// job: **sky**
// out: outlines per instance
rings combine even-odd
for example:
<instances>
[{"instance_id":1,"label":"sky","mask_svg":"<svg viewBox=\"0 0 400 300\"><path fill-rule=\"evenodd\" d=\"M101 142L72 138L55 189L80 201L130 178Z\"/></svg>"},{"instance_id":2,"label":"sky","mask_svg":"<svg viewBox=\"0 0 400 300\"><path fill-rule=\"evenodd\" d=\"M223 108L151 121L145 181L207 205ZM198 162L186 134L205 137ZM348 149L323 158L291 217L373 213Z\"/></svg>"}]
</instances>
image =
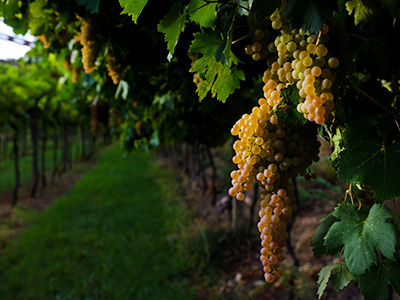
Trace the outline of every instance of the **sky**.
<instances>
[{"instance_id":1,"label":"sky","mask_svg":"<svg viewBox=\"0 0 400 300\"><path fill-rule=\"evenodd\" d=\"M17 59L25 55L26 52L30 50L30 47L18 44L17 43L1 39L0 40L0 59L5 60L13 59ZM0 34L2 33L11 36L15 37L16 36L21 38L21 37L28 41L35 41L36 38L32 36L28 33L28 34L24 36L20 35L17 35L14 33L12 28L4 24L2 19L0 17Z\"/></svg>"}]
</instances>

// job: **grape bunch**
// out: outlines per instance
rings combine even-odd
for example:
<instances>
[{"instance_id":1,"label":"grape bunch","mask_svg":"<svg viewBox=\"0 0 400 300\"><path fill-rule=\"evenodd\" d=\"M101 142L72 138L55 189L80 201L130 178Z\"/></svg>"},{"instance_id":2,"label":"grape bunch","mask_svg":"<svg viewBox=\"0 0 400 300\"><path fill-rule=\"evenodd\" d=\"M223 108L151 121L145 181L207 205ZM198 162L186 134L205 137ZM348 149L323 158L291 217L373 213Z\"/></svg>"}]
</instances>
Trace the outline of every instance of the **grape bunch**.
<instances>
[{"instance_id":1,"label":"grape bunch","mask_svg":"<svg viewBox=\"0 0 400 300\"><path fill-rule=\"evenodd\" d=\"M50 48L51 44L48 40L46 36L42 35L39 35L35 37L37 38L37 39L43 43L43 47L46 49Z\"/></svg>"},{"instance_id":2,"label":"grape bunch","mask_svg":"<svg viewBox=\"0 0 400 300\"><path fill-rule=\"evenodd\" d=\"M95 32L95 27L92 23L92 18L79 18L80 22L80 35L79 40L82 46L81 53L82 51L82 61L84 68L85 73L90 73L94 70L98 55L99 51L99 45L96 30Z\"/></svg>"},{"instance_id":3,"label":"grape bunch","mask_svg":"<svg viewBox=\"0 0 400 300\"><path fill-rule=\"evenodd\" d=\"M249 18L251 44L246 45L244 51L256 61L262 59L266 60L268 67L262 79L264 84L263 90L265 98L272 109L277 109L282 100L281 90L291 85L295 84L299 92L297 111L302 114L306 119L319 125L332 122L333 118L333 112L335 105L333 93L334 84L338 76L339 59L329 51L327 45L335 43L339 38L341 47L346 47L346 35L341 28L341 35L329 36L330 25L324 23L317 37L301 29L292 28L287 18L281 16L278 9L268 18L256 24L252 18ZM337 27L336 22L332 21L332 27ZM274 35L274 30L278 30L280 34Z\"/></svg>"},{"instance_id":4,"label":"grape bunch","mask_svg":"<svg viewBox=\"0 0 400 300\"><path fill-rule=\"evenodd\" d=\"M108 74L111 78L114 84L117 85L120 81L122 78L122 69L120 56L115 52L109 52L106 58L106 66L108 73Z\"/></svg>"},{"instance_id":5,"label":"grape bunch","mask_svg":"<svg viewBox=\"0 0 400 300\"><path fill-rule=\"evenodd\" d=\"M309 167L313 162L319 160L319 151L320 143L317 139L315 127L306 125L302 129L297 129L278 123L276 115L271 111L267 99L261 98L250 114L245 114L232 127L231 134L239 138L233 144L235 155L232 160L239 168L231 172L232 186L229 190L229 195L240 201L244 200L246 191L250 191L255 183L260 186L261 196L258 227L260 234L262 247L260 258L264 268L266 282L276 282L282 274L282 270L278 267L284 258L282 249L288 236L286 226L291 219L292 214L297 208L296 204L295 189L290 180L302 175L307 179L312 177Z\"/></svg>"}]
</instances>

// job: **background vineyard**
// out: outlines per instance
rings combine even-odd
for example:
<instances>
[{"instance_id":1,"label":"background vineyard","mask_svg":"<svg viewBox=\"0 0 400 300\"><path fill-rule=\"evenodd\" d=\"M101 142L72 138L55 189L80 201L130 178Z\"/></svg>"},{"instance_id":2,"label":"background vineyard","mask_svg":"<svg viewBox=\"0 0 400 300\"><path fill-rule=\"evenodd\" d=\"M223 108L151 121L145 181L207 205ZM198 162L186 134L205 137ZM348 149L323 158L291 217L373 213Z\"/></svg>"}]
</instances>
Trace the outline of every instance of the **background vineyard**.
<instances>
[{"instance_id":1,"label":"background vineyard","mask_svg":"<svg viewBox=\"0 0 400 300\"><path fill-rule=\"evenodd\" d=\"M398 1L282 1L158 1L48 0L22 1L0 1L0 16L18 33L30 32L37 37L34 48L19 61L5 61L0 63L0 182L3 249L0 255L0 291L11 299L93 299L160 299L163 295L169 299L397 299L400 289L398 239L399 231L400 159L399 55L400 49L394 38L399 34L399 5ZM137 261L155 271L140 281L137 272L128 270ZM135 209L153 212L138 223L134 222ZM22 292L23 279L17 276L27 271L28 289ZM39 238L32 258L24 251ZM69 276L79 269L78 261L84 266L76 282ZM69 194L52 204L57 196L76 183ZM71 264L51 263L59 255L61 262L72 256ZM139 251L133 238L142 238L145 247ZM54 251L42 256L46 244L54 246ZM40 281L58 277L39 289ZM22 230L26 224L40 224L34 229ZM119 281L109 278L122 269ZM49 207L43 215L32 209ZM163 248L171 250L166 256L159 255ZM49 266L42 269L29 261ZM115 240L107 232L107 227L115 234ZM161 264L170 257L168 268Z\"/></svg>"}]
</instances>

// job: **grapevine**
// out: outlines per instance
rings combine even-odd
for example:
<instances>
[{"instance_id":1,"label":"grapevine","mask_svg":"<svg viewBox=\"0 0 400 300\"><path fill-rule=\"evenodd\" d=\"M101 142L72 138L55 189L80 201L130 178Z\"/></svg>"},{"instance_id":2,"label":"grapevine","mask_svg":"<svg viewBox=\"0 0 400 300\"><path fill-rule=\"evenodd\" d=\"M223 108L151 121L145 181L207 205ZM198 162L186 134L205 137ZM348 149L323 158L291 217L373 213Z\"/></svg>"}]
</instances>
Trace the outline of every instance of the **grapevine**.
<instances>
[{"instance_id":1,"label":"grapevine","mask_svg":"<svg viewBox=\"0 0 400 300\"><path fill-rule=\"evenodd\" d=\"M98 135L99 131L99 119L98 110L98 106L93 100L90 104L91 123L91 130L93 135L96 136Z\"/></svg>"}]
</instances>

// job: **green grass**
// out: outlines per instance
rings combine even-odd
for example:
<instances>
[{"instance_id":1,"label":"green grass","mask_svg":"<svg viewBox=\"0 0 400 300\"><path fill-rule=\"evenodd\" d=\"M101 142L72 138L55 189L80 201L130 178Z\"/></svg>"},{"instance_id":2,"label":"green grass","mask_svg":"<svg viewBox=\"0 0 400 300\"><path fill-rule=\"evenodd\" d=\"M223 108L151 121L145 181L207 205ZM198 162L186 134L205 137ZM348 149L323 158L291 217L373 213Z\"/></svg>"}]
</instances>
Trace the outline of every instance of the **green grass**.
<instances>
[{"instance_id":1,"label":"green grass","mask_svg":"<svg viewBox=\"0 0 400 300\"><path fill-rule=\"evenodd\" d=\"M194 299L193 291L184 276L194 269L202 256L202 241L195 247L185 247L199 236L191 232L179 233L184 228L188 229L188 214L176 193L176 181L170 170L164 170L154 162L149 155L134 154L123 159L118 146L111 146L101 152L98 165L90 171L64 196L59 199L37 218L37 222L25 230L0 253L0 300L46 299L70 300L111 299Z\"/></svg>"}]
</instances>

